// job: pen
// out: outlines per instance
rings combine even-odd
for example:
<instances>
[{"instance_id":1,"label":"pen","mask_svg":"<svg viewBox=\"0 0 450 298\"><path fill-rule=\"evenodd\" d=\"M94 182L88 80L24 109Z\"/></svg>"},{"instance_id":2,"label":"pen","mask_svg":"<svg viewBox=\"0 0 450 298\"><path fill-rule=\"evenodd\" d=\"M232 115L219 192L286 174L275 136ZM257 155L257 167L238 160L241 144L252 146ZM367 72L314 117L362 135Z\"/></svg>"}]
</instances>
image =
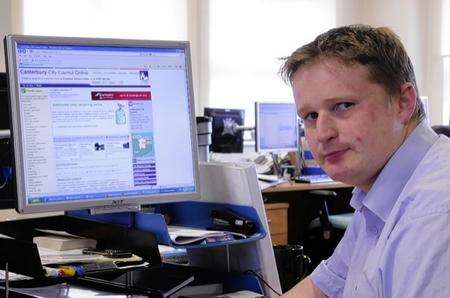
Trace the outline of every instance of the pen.
<instances>
[{"instance_id":1,"label":"pen","mask_svg":"<svg viewBox=\"0 0 450 298\"><path fill-rule=\"evenodd\" d=\"M43 266L43 267L45 271L45 275L48 277L60 277L60 272L57 268L53 268L45 266Z\"/></svg>"},{"instance_id":2,"label":"pen","mask_svg":"<svg viewBox=\"0 0 450 298\"><path fill-rule=\"evenodd\" d=\"M85 273L84 267L80 265L68 266L70 265L66 265L64 266L60 266L57 268L48 267L44 267L46 274L47 277L68 277L79 276L83 276Z\"/></svg>"},{"instance_id":3,"label":"pen","mask_svg":"<svg viewBox=\"0 0 450 298\"><path fill-rule=\"evenodd\" d=\"M59 266L58 268L60 275L60 276L67 277L80 276L84 276L85 272L85 270L83 266L81 265L76 265L72 266Z\"/></svg>"},{"instance_id":4,"label":"pen","mask_svg":"<svg viewBox=\"0 0 450 298\"><path fill-rule=\"evenodd\" d=\"M71 277L75 276L77 272L75 268L77 266L59 266L58 269L61 276L66 277Z\"/></svg>"}]
</instances>

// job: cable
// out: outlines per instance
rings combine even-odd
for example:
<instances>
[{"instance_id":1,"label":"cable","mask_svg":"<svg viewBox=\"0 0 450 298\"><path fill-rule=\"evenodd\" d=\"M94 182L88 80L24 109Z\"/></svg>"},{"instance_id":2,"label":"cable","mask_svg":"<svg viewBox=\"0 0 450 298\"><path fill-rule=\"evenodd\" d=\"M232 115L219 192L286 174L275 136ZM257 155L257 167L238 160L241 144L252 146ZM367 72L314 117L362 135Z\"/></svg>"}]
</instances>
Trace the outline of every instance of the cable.
<instances>
[{"instance_id":1,"label":"cable","mask_svg":"<svg viewBox=\"0 0 450 298\"><path fill-rule=\"evenodd\" d=\"M0 190L6 187L8 180L12 178L4 175L6 174L3 172L3 168L10 166L11 160L11 154L10 149L11 151L9 139L0 139L0 182L1 180Z\"/></svg>"},{"instance_id":2,"label":"cable","mask_svg":"<svg viewBox=\"0 0 450 298\"><path fill-rule=\"evenodd\" d=\"M230 272L230 255L229 246L227 243L226 248L226 252L227 268L227 272Z\"/></svg>"},{"instance_id":3,"label":"cable","mask_svg":"<svg viewBox=\"0 0 450 298\"><path fill-rule=\"evenodd\" d=\"M7 180L8 182L7 178L5 178L2 176L4 175L0 173L0 177L1 175L3 180L4 179L4 180L0 186L0 190L2 190L7 184Z\"/></svg>"},{"instance_id":4,"label":"cable","mask_svg":"<svg viewBox=\"0 0 450 298\"><path fill-rule=\"evenodd\" d=\"M277 291L270 286L263 278L263 277L253 270L249 269L244 272L244 274L249 274L249 273L256 276L259 280L263 282L266 286L276 294L279 296L283 295Z\"/></svg>"}]
</instances>

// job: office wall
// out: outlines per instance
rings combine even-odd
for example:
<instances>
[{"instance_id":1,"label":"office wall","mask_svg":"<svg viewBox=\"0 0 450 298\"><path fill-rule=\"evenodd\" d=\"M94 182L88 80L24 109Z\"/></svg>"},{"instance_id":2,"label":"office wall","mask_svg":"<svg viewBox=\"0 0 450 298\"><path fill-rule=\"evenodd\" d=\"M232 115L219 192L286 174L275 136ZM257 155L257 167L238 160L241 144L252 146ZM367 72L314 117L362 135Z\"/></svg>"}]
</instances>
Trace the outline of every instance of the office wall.
<instances>
[{"instance_id":1,"label":"office wall","mask_svg":"<svg viewBox=\"0 0 450 298\"><path fill-rule=\"evenodd\" d=\"M421 95L429 96L430 116L432 124L438 124L442 123L442 109L443 105L442 100L442 83L438 84L442 77L442 60L440 56L440 5L440 1L404 0L391 1L389 0L364 0L362 19L376 26L388 26L398 33L402 40L410 56L415 68L417 82Z\"/></svg>"},{"instance_id":2,"label":"office wall","mask_svg":"<svg viewBox=\"0 0 450 298\"><path fill-rule=\"evenodd\" d=\"M10 32L11 32L11 23L12 25L11 16L11 1L9 0L0 0L0 37L3 39L4 36ZM5 67L3 42L1 42L0 47L0 72L4 72L5 71Z\"/></svg>"},{"instance_id":3,"label":"office wall","mask_svg":"<svg viewBox=\"0 0 450 298\"><path fill-rule=\"evenodd\" d=\"M427 17L422 8L427 4L421 5L422 0L400 0L396 1L384 0L338 0L337 11L337 26L358 23L368 24L376 27L383 26L387 26L394 30L399 36L404 44L413 62L416 72L419 88L423 90L423 76L425 67L426 46L424 46L424 39L426 28L424 25Z\"/></svg>"},{"instance_id":4,"label":"office wall","mask_svg":"<svg viewBox=\"0 0 450 298\"><path fill-rule=\"evenodd\" d=\"M442 78L442 63L440 53L441 1L405 0L336 0L337 18L337 26L358 23L364 23L376 26L389 26L399 35L411 57L415 68L420 93L429 97L430 107L431 124L442 124L443 97ZM21 33L21 13L22 0L0 0L0 37L8 33ZM195 80L195 91L200 90L199 81L206 82L204 70L206 66L198 64L205 59L198 59L200 55L207 55L204 45L193 48L193 61L194 75L202 80ZM207 12L207 6L204 1L193 0L190 6L190 17L195 18L196 14ZM207 24L195 24L189 31L189 35L193 37L194 42L205 37L205 33L197 28L207 26ZM0 71L4 71L5 67L4 63L3 42L0 46ZM199 91L195 94L205 94ZM202 102L198 97L196 102ZM199 110L201 105L197 105Z\"/></svg>"},{"instance_id":5,"label":"office wall","mask_svg":"<svg viewBox=\"0 0 450 298\"><path fill-rule=\"evenodd\" d=\"M405 0L399 0L395 1L387 0L337 0L337 26L358 23L362 23L374 26L388 26L398 34L410 56L415 69L416 78L420 94L429 97L430 112L431 124L441 124L443 119L442 114L443 105L442 74L442 60L440 56L441 1Z\"/></svg>"},{"instance_id":6,"label":"office wall","mask_svg":"<svg viewBox=\"0 0 450 298\"><path fill-rule=\"evenodd\" d=\"M0 72L4 72L5 70L4 50L3 43L3 37L8 34L15 33L22 33L22 13L21 15L22 0L0 0L0 40L1 38L0 47Z\"/></svg>"}]
</instances>

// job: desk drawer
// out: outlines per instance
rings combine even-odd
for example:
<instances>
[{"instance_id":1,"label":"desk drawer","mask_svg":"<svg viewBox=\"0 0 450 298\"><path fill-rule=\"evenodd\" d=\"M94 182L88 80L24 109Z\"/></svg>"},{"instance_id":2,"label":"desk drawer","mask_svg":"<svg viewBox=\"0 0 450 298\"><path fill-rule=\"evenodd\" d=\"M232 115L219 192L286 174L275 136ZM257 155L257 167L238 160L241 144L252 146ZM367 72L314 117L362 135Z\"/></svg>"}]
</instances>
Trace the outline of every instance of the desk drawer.
<instances>
[{"instance_id":1,"label":"desk drawer","mask_svg":"<svg viewBox=\"0 0 450 298\"><path fill-rule=\"evenodd\" d=\"M287 245L288 243L288 235L286 234L271 234L271 238L273 246L274 245Z\"/></svg>"},{"instance_id":2,"label":"desk drawer","mask_svg":"<svg viewBox=\"0 0 450 298\"><path fill-rule=\"evenodd\" d=\"M272 204L265 204L265 208L268 222L269 229L271 236L273 244L287 244L288 226L288 211L289 203L274 203Z\"/></svg>"}]
</instances>

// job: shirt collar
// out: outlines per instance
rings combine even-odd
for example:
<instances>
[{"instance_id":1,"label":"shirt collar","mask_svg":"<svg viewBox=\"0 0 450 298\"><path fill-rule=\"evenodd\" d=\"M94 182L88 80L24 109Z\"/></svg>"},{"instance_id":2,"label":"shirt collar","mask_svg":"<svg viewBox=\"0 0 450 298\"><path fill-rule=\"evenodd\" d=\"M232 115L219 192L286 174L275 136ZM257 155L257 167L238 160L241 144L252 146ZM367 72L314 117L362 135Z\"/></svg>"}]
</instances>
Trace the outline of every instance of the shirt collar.
<instances>
[{"instance_id":1,"label":"shirt collar","mask_svg":"<svg viewBox=\"0 0 450 298\"><path fill-rule=\"evenodd\" d=\"M359 211L364 205L381 219L385 222L404 187L419 163L423 158L429 149L438 138L438 135L422 120L418 125L394 154L386 164L367 194L359 188L354 189L352 199L350 205Z\"/></svg>"}]
</instances>

